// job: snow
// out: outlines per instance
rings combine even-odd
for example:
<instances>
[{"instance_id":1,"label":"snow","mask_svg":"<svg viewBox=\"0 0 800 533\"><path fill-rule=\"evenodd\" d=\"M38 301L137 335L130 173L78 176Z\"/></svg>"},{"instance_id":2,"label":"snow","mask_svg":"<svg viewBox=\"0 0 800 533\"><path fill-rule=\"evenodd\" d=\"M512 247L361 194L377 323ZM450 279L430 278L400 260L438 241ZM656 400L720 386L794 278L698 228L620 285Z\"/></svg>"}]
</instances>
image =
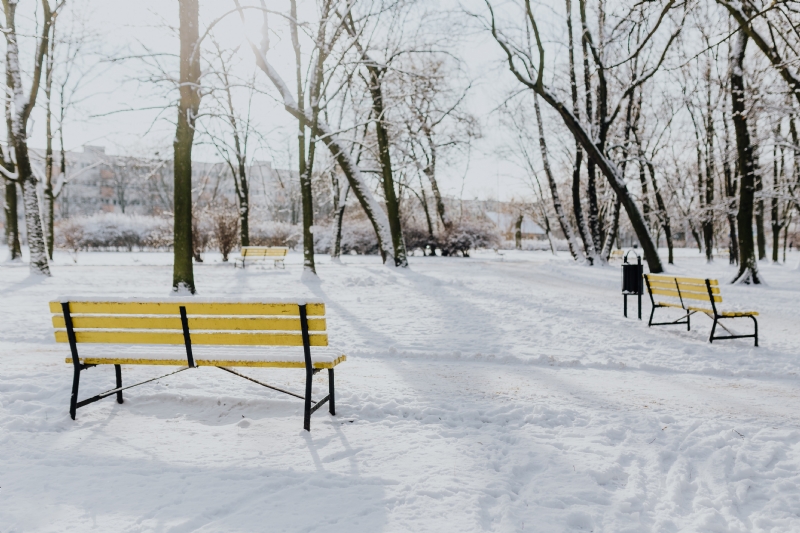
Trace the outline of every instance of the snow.
<instances>
[{"instance_id":1,"label":"snow","mask_svg":"<svg viewBox=\"0 0 800 533\"><path fill-rule=\"evenodd\" d=\"M52 278L30 277L24 264L0 263L0 290L6 311L0 329L0 532L107 531L656 531L800 531L800 279L795 269L800 253L790 254L788 266L759 264L768 287L727 286L736 271L721 260L709 266L695 250L679 250L674 274L719 278L725 307L759 310L760 348L749 339L707 343L711 320L697 316L689 333L682 327L646 328L646 322L622 318L619 266L587 267L548 252L480 252L469 258L411 258L409 269L386 268L376 256L343 256L341 265L317 256L318 281L302 283L302 254L290 252L284 270L256 266L242 271L210 255L194 271L201 297L324 300L331 340L348 355L336 371L337 417L315 412L310 435L302 430L302 403L213 368L192 369L125 392L123 406L109 398L80 409L75 422L67 414L72 373L66 345L54 343L47 302L63 292L88 297L164 298L171 284L170 254L82 252L76 265L68 254L57 253ZM243 374L300 393L303 386L303 370L241 368ZM83 373L81 398L113 386L113 370L102 366ZM157 376L170 368L124 366L124 384ZM325 372L315 377L314 397L327 393ZM750 320L732 320L734 331L750 331Z\"/></svg>"}]
</instances>

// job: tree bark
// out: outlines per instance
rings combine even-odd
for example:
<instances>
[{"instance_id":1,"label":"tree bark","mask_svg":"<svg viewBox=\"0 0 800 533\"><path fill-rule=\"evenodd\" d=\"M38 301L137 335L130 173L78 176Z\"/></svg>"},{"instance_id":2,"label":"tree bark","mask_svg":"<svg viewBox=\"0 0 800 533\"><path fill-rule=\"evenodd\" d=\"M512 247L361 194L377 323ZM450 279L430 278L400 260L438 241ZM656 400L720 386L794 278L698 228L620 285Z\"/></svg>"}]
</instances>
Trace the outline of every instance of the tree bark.
<instances>
[{"instance_id":1,"label":"tree bark","mask_svg":"<svg viewBox=\"0 0 800 533\"><path fill-rule=\"evenodd\" d=\"M431 185L431 189L433 193L436 206L437 213L445 231L449 231L452 227L452 223L447 215L445 206L438 184L436 177L436 147L433 141L430 130L425 130L426 135L430 149L430 160L428 164L423 170Z\"/></svg>"},{"instance_id":2,"label":"tree bark","mask_svg":"<svg viewBox=\"0 0 800 533\"><path fill-rule=\"evenodd\" d=\"M540 108L538 101L538 95L534 92L534 105L538 128L540 148L544 167L552 197L555 211L562 231L569 245L570 252L575 260L580 261L585 261L585 257L579 247L573 231L565 213L558 194L557 185L550 166L548 153L545 139L543 125Z\"/></svg>"},{"instance_id":3,"label":"tree bark","mask_svg":"<svg viewBox=\"0 0 800 533\"><path fill-rule=\"evenodd\" d=\"M747 34L740 30L737 35L731 54L732 65L730 71L732 114L736 137L738 162L740 171L739 204L737 223L739 242L739 270L733 281L737 283L754 284L761 284L756 260L752 229L755 181L755 169L752 146L749 133L745 105L745 90L743 64L748 40Z\"/></svg>"},{"instance_id":4,"label":"tree bark","mask_svg":"<svg viewBox=\"0 0 800 533\"><path fill-rule=\"evenodd\" d=\"M199 108L201 95L199 90L200 72L200 52L197 46L199 35L199 9L198 0L179 0L180 40L180 95L174 149L174 242L173 291L187 291L193 295L196 291L193 274L192 217L192 151L195 128L195 122Z\"/></svg>"},{"instance_id":5,"label":"tree bark","mask_svg":"<svg viewBox=\"0 0 800 533\"><path fill-rule=\"evenodd\" d=\"M713 117L713 108L711 82L711 62L709 60L706 72L707 94L707 108L705 120L706 146L705 190L700 192L705 195L705 203L706 209L704 214L702 226L707 262L713 262L714 232L714 213L713 209L714 193L715 160L714 149L714 139L715 135Z\"/></svg>"},{"instance_id":6,"label":"tree bark","mask_svg":"<svg viewBox=\"0 0 800 533\"><path fill-rule=\"evenodd\" d=\"M4 179L5 189L5 201L4 208L6 227L5 225L6 241L9 251L9 259L13 261L21 258L21 250L19 238L18 217L18 205L17 186L16 181Z\"/></svg>"},{"instance_id":7,"label":"tree bark","mask_svg":"<svg viewBox=\"0 0 800 533\"><path fill-rule=\"evenodd\" d=\"M385 68L380 67L369 59L365 57L371 63L366 63L369 75L369 89L372 100L372 107L378 147L378 158L380 163L384 195L391 233L396 266L408 267L407 255L402 230L398 200L394 185L388 130L386 126L386 113L383 96L382 85L382 78Z\"/></svg>"},{"instance_id":8,"label":"tree bark","mask_svg":"<svg viewBox=\"0 0 800 533\"><path fill-rule=\"evenodd\" d=\"M729 229L729 264L733 265L737 262L739 258L736 222L736 214L737 210L736 199L736 182L731 168L730 161L731 154L730 147L730 139L727 112L727 95L723 95L723 106L722 115L724 131L724 140L725 144L723 162L723 172L725 181L726 207L726 217L728 221Z\"/></svg>"},{"instance_id":9,"label":"tree bark","mask_svg":"<svg viewBox=\"0 0 800 533\"><path fill-rule=\"evenodd\" d=\"M755 205L756 237L758 256L759 261L767 258L766 249L766 238L764 224L764 201L761 195L763 191L763 183L757 157L754 155L755 169L755 194L757 198Z\"/></svg>"},{"instance_id":10,"label":"tree bark","mask_svg":"<svg viewBox=\"0 0 800 533\"><path fill-rule=\"evenodd\" d=\"M30 273L50 276L46 246L42 226L37 189L37 180L32 171L27 142L28 137L27 124L30 114L35 105L41 78L43 61L49 45L49 37L52 14L48 0L42 0L43 14L43 24L35 58L35 63L30 92L27 97L24 93L15 20L17 2L10 0L3 0L6 22L4 32L7 43L6 60L8 90L14 101L14 107L10 121L11 125L9 141L13 144L16 159L17 179L21 187L25 212L27 236L30 253Z\"/></svg>"},{"instance_id":11,"label":"tree bark","mask_svg":"<svg viewBox=\"0 0 800 533\"><path fill-rule=\"evenodd\" d=\"M47 53L45 76L45 94L46 98L45 105L46 135L45 166L45 182L43 190L44 198L44 206L45 234L48 258L53 260L54 236L54 207L55 197L53 183L53 174L54 166L51 101L56 34L56 14L52 18L50 41Z\"/></svg>"},{"instance_id":12,"label":"tree bark","mask_svg":"<svg viewBox=\"0 0 800 533\"><path fill-rule=\"evenodd\" d=\"M583 154L579 141L576 138L576 153L573 165L572 186L572 195L573 211L576 221L576 225L583 244L586 259L589 264L593 264L595 256L595 250L592 239L584 218L580 192L580 178ZM574 43L572 24L571 0L566 0L566 6L570 80L572 107L572 112L576 118L580 116L578 100L577 79L575 70ZM587 108L591 110L591 103L587 101Z\"/></svg>"}]
</instances>

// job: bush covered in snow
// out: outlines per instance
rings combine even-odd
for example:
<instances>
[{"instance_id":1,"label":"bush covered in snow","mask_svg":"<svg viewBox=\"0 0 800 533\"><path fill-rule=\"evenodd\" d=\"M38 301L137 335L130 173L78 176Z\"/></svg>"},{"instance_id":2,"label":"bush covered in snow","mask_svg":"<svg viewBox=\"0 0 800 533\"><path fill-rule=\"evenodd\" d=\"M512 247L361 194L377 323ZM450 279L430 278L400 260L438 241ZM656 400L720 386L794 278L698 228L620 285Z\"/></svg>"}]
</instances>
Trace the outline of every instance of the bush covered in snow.
<instances>
[{"instance_id":1,"label":"bush covered in snow","mask_svg":"<svg viewBox=\"0 0 800 533\"><path fill-rule=\"evenodd\" d=\"M285 246L291 248L295 248L302 240L302 226L276 221L260 221L250 218L249 224L250 244L253 246Z\"/></svg>"},{"instance_id":2,"label":"bush covered in snow","mask_svg":"<svg viewBox=\"0 0 800 533\"><path fill-rule=\"evenodd\" d=\"M171 219L151 216L131 215L112 213L104 213L85 217L79 217L62 220L55 225L55 246L74 252L82 250L117 250L168 249L172 247L173 237L173 224Z\"/></svg>"},{"instance_id":3,"label":"bush covered in snow","mask_svg":"<svg viewBox=\"0 0 800 533\"><path fill-rule=\"evenodd\" d=\"M501 241L501 235L497 228L490 221L472 220L464 220L454 223L450 230L446 232L439 238L438 246L443 256L455 256L459 254L468 258L470 250L485 248L497 248Z\"/></svg>"},{"instance_id":4,"label":"bush covered in snow","mask_svg":"<svg viewBox=\"0 0 800 533\"><path fill-rule=\"evenodd\" d=\"M522 250L529 251L551 251L550 244L547 239L537 240L524 239L522 242ZM553 243L557 251L562 251L569 252L569 247L568 242L564 239L553 238ZM514 240L504 239L500 245L500 249L507 250L512 250L516 248L516 244Z\"/></svg>"}]
</instances>

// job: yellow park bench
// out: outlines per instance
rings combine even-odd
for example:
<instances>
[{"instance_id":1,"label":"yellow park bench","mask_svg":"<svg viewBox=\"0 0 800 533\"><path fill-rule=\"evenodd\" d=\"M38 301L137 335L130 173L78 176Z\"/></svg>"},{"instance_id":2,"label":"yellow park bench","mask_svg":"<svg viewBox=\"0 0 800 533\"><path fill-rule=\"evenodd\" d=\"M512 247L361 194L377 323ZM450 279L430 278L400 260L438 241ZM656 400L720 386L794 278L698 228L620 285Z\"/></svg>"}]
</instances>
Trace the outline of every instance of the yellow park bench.
<instances>
[{"instance_id":1,"label":"yellow park bench","mask_svg":"<svg viewBox=\"0 0 800 533\"><path fill-rule=\"evenodd\" d=\"M722 339L753 338L758 347L758 327L756 317L758 313L754 311L718 311L717 304L722 304L722 298L717 280L697 278L678 277L664 275L644 274L646 284L652 305L648 326L663 325L685 324L690 331L690 316L695 313L703 313L709 316L713 321L709 342ZM746 317L753 319L754 325L754 333L750 335L735 335L719 322L722 319L739 318ZM672 308L681 309L685 314L673 322L653 322L654 311L658 308ZM729 336L715 336L717 324L728 332ZM654 296L661 297L657 301ZM690 304L698 301L697 305Z\"/></svg>"},{"instance_id":2,"label":"yellow park bench","mask_svg":"<svg viewBox=\"0 0 800 533\"><path fill-rule=\"evenodd\" d=\"M623 260L624 254L623 250L619 249L616 249L612 250L609 256L609 261L619 259L619 260Z\"/></svg>"},{"instance_id":3,"label":"yellow park bench","mask_svg":"<svg viewBox=\"0 0 800 533\"><path fill-rule=\"evenodd\" d=\"M65 361L73 365L74 373L69 415L75 420L76 409L115 394L119 403L123 402L121 391L192 368L207 366L216 367L268 388L305 400L304 428L310 431L310 416L327 401L330 414L335 416L334 367L347 358L341 352L328 347L324 302L256 301L212 301L204 299L155 301L140 299L102 300L63 299L49 303L57 343L69 343L72 356ZM305 395L301 395L266 384L237 372L229 367L261 367L306 369ZM78 401L80 372L98 365L115 365L116 387L87 399ZM121 365L163 365L184 367L165 375L128 386L122 384ZM312 401L312 376L323 369L328 369L329 395L318 401ZM91 346L96 345L167 345L156 350L152 347L120 346L111 354L108 346Z\"/></svg>"},{"instance_id":4,"label":"yellow park bench","mask_svg":"<svg viewBox=\"0 0 800 533\"><path fill-rule=\"evenodd\" d=\"M259 260L273 260L275 268L279 267L285 268L284 260L288 252L288 247L276 247L254 246L244 246L241 250L240 257L235 259L234 266L240 264L244 270L246 262L251 262Z\"/></svg>"}]
</instances>

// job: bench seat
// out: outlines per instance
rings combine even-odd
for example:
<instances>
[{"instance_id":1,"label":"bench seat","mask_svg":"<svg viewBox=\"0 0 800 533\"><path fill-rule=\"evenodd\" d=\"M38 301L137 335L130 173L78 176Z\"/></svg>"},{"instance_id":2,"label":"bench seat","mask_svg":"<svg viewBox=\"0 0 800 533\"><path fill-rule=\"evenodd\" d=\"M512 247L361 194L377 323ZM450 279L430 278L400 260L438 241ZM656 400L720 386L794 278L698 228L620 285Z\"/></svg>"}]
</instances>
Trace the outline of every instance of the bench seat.
<instances>
[{"instance_id":1,"label":"bench seat","mask_svg":"<svg viewBox=\"0 0 800 533\"><path fill-rule=\"evenodd\" d=\"M718 311L719 316L726 317L743 317L758 316L760 313L753 311ZM699 312L705 313L710 316L714 316L714 310L706 308L690 306L686 308L690 311Z\"/></svg>"},{"instance_id":2,"label":"bench seat","mask_svg":"<svg viewBox=\"0 0 800 533\"><path fill-rule=\"evenodd\" d=\"M205 346L193 346L193 353L195 366L261 367L270 368L305 368L304 354L302 349L286 348L271 348L255 350L244 347L233 349L223 346L210 350ZM96 346L84 345L79 356L80 363L88 365L112 364L119 365L145 365L186 366L187 361L185 352L166 347L156 346L144 348L138 346L118 345L110 345ZM316 369L330 369L345 361L346 357L341 351L333 348L311 348L312 367ZM113 346L113 355L107 355L108 349ZM64 359L68 364L73 362L72 357Z\"/></svg>"}]
</instances>

